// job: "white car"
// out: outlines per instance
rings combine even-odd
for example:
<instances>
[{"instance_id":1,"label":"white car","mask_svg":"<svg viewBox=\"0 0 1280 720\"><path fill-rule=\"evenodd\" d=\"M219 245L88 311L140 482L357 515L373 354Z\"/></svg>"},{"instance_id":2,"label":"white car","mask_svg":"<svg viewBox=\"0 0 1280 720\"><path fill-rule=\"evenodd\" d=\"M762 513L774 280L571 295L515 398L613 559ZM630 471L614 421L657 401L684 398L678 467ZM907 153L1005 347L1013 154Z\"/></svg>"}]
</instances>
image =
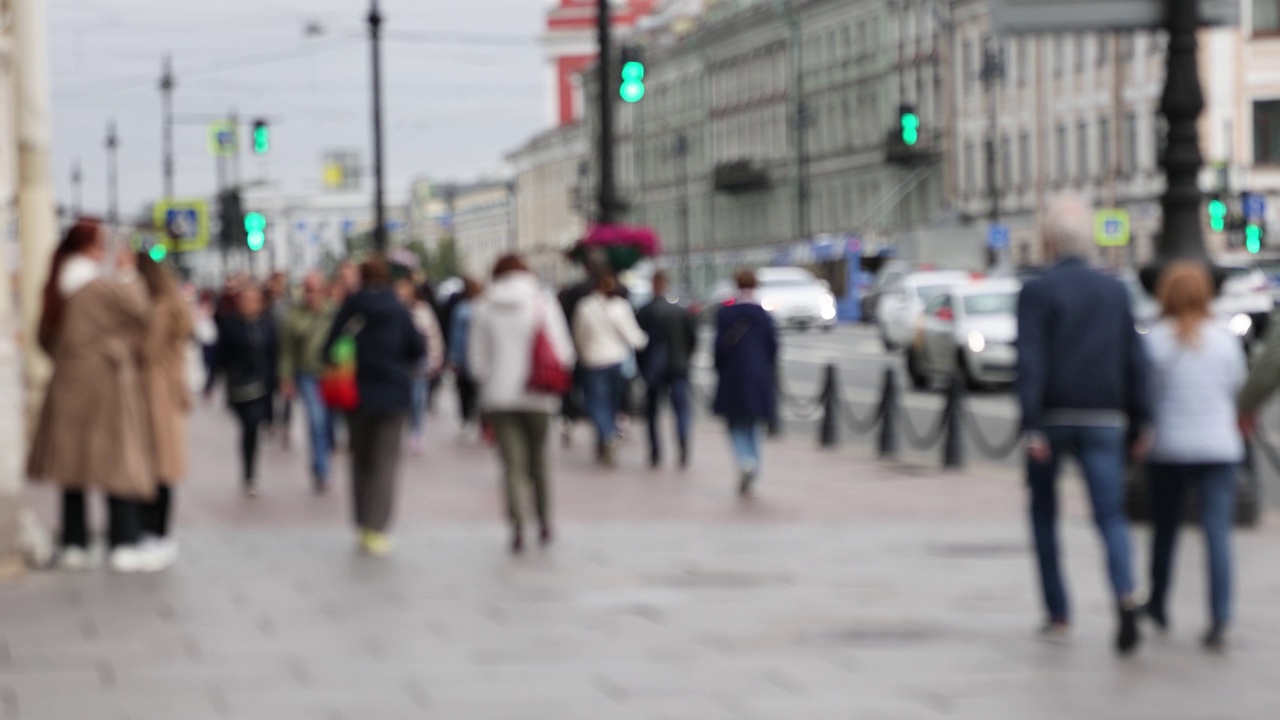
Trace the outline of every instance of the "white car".
<instances>
[{"instance_id":1,"label":"white car","mask_svg":"<svg viewBox=\"0 0 1280 720\"><path fill-rule=\"evenodd\" d=\"M931 271L908 274L893 285L885 288L879 299L876 311L876 319L886 349L893 350L908 346L916 336L926 306L938 296L954 286L972 282L971 273L960 271Z\"/></svg>"},{"instance_id":2,"label":"white car","mask_svg":"<svg viewBox=\"0 0 1280 720\"><path fill-rule=\"evenodd\" d=\"M837 318L836 300L829 286L808 270L800 267L770 267L761 269L756 272L758 284L756 294L762 307L771 315L779 328L793 327L803 329L817 326L829 331L835 327Z\"/></svg>"},{"instance_id":3,"label":"white car","mask_svg":"<svg viewBox=\"0 0 1280 720\"><path fill-rule=\"evenodd\" d=\"M1257 339L1275 305L1268 277L1260 268L1250 266L1223 263L1219 265L1227 272L1219 294L1212 304L1214 315L1227 324L1230 330L1244 341L1247 348Z\"/></svg>"},{"instance_id":4,"label":"white car","mask_svg":"<svg viewBox=\"0 0 1280 720\"><path fill-rule=\"evenodd\" d=\"M1017 334L1017 305L1022 283L1013 279L1000 279L956 285L935 297L926 309L923 324L916 341L908 351L908 373L915 388L924 390L934 378L950 379L959 374L970 388L1013 383L1016 378L1017 355L1015 345Z\"/></svg>"}]
</instances>

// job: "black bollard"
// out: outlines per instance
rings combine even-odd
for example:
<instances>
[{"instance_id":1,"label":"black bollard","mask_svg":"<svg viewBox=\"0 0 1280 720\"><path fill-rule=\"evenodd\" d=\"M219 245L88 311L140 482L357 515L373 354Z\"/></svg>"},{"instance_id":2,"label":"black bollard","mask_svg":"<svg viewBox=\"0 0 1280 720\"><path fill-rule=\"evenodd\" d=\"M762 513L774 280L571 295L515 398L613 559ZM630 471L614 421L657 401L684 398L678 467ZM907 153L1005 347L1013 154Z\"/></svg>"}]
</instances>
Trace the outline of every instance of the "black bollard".
<instances>
[{"instance_id":1,"label":"black bollard","mask_svg":"<svg viewBox=\"0 0 1280 720\"><path fill-rule=\"evenodd\" d=\"M835 364L828 364L825 369L825 380L822 398L823 408L819 442L821 448L830 449L838 447L840 443L839 430L839 411L838 372Z\"/></svg>"},{"instance_id":2,"label":"black bollard","mask_svg":"<svg viewBox=\"0 0 1280 720\"><path fill-rule=\"evenodd\" d=\"M899 448L899 437L896 429L898 406L898 389L895 372L892 367L887 367L884 373L880 411L879 457L883 459L896 458Z\"/></svg>"},{"instance_id":3,"label":"black bollard","mask_svg":"<svg viewBox=\"0 0 1280 720\"><path fill-rule=\"evenodd\" d=\"M951 380L947 394L947 403L944 409L946 426L943 450L943 464L945 469L954 470L964 469L963 429L964 393L965 379L958 371Z\"/></svg>"}]
</instances>

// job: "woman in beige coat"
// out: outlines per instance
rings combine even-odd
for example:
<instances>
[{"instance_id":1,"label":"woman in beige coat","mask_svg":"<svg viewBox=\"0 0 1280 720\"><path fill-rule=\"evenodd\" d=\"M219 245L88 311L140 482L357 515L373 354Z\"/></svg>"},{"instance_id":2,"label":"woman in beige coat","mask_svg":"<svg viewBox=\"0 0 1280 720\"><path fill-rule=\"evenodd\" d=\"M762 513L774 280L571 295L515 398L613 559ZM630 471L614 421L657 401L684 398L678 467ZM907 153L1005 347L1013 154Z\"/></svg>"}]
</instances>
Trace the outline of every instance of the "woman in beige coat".
<instances>
[{"instance_id":1,"label":"woman in beige coat","mask_svg":"<svg viewBox=\"0 0 1280 720\"><path fill-rule=\"evenodd\" d=\"M157 483L155 498L141 506L140 525L144 543L170 563L177 559L178 546L169 536L169 522L174 488L187 474L187 419L191 406L187 369L187 348L195 332L191 311L179 290L178 283L171 270L165 266L151 261L147 255L139 254L137 262L151 300L151 319L144 344L142 361L143 383L150 423L153 470Z\"/></svg>"},{"instance_id":2,"label":"woman in beige coat","mask_svg":"<svg viewBox=\"0 0 1280 720\"><path fill-rule=\"evenodd\" d=\"M162 570L156 555L139 546L138 503L152 498L156 484L151 459L149 430L138 361L150 314L144 289L138 280L132 252L118 255L118 278L104 278L100 264L106 254L105 229L95 221L81 220L70 229L55 253L45 290L39 337L42 346L52 358L54 368L28 462L28 477L63 487L61 567L68 569L87 569L93 565L86 518L85 492L100 489L108 498L110 566L119 573Z\"/></svg>"}]
</instances>

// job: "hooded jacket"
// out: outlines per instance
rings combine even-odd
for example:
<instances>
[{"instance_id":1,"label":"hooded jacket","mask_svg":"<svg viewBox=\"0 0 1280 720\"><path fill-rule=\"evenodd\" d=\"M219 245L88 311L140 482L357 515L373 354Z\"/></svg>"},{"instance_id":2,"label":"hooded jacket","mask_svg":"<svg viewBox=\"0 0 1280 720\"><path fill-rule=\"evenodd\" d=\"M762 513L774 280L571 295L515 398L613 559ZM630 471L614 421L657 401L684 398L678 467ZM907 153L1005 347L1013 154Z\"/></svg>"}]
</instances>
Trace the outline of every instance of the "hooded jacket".
<instances>
[{"instance_id":1,"label":"hooded jacket","mask_svg":"<svg viewBox=\"0 0 1280 720\"><path fill-rule=\"evenodd\" d=\"M349 330L355 333L356 349L356 376L360 397L359 411L377 414L389 414L409 411L411 404L411 369L427 354L424 339L418 331L408 310L389 289L363 289L348 297L334 319L325 347L326 360L330 349L341 336Z\"/></svg>"},{"instance_id":2,"label":"hooded jacket","mask_svg":"<svg viewBox=\"0 0 1280 720\"><path fill-rule=\"evenodd\" d=\"M514 272L495 280L474 310L468 342L468 363L471 374L481 386L480 405L487 412L530 412L553 413L559 409L560 397L529 392L526 387L531 371L534 339L538 328L543 328L562 365L571 368L575 361L575 352L565 319L555 298L541 290L535 275L525 272Z\"/></svg>"}]
</instances>

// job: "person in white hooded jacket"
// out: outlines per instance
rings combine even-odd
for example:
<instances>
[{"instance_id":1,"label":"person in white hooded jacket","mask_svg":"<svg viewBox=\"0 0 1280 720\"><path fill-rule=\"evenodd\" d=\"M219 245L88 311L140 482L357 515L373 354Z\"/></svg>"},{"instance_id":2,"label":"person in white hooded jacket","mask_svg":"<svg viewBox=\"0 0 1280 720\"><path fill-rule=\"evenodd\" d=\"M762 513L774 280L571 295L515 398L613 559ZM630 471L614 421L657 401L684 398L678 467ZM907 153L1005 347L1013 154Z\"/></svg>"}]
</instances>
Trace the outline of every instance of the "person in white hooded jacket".
<instances>
[{"instance_id":1,"label":"person in white hooded jacket","mask_svg":"<svg viewBox=\"0 0 1280 720\"><path fill-rule=\"evenodd\" d=\"M556 299L543 291L538 280L518 255L508 255L498 260L493 271L493 281L473 313L468 342L468 366L480 389L480 408L493 427L503 464L506 507L512 533L511 550L518 553L524 549L523 517L521 495L523 485L531 486L541 545L550 544L553 535L550 511L550 490L546 456L547 436L553 414L559 411L560 397L527 389L532 368L534 341L539 330L543 329L561 364L569 369L575 361L574 346L565 320Z\"/></svg>"},{"instance_id":2,"label":"person in white hooded jacket","mask_svg":"<svg viewBox=\"0 0 1280 720\"><path fill-rule=\"evenodd\" d=\"M618 284L614 275L605 275L598 278L595 291L578 303L572 319L573 337L578 350L584 385L584 401L597 433L597 460L607 468L615 464L614 452L619 433L617 420L622 410L622 401L626 394L626 382L622 366L637 352L648 345L648 336L639 326L634 310L628 301L617 296Z\"/></svg>"}]
</instances>

